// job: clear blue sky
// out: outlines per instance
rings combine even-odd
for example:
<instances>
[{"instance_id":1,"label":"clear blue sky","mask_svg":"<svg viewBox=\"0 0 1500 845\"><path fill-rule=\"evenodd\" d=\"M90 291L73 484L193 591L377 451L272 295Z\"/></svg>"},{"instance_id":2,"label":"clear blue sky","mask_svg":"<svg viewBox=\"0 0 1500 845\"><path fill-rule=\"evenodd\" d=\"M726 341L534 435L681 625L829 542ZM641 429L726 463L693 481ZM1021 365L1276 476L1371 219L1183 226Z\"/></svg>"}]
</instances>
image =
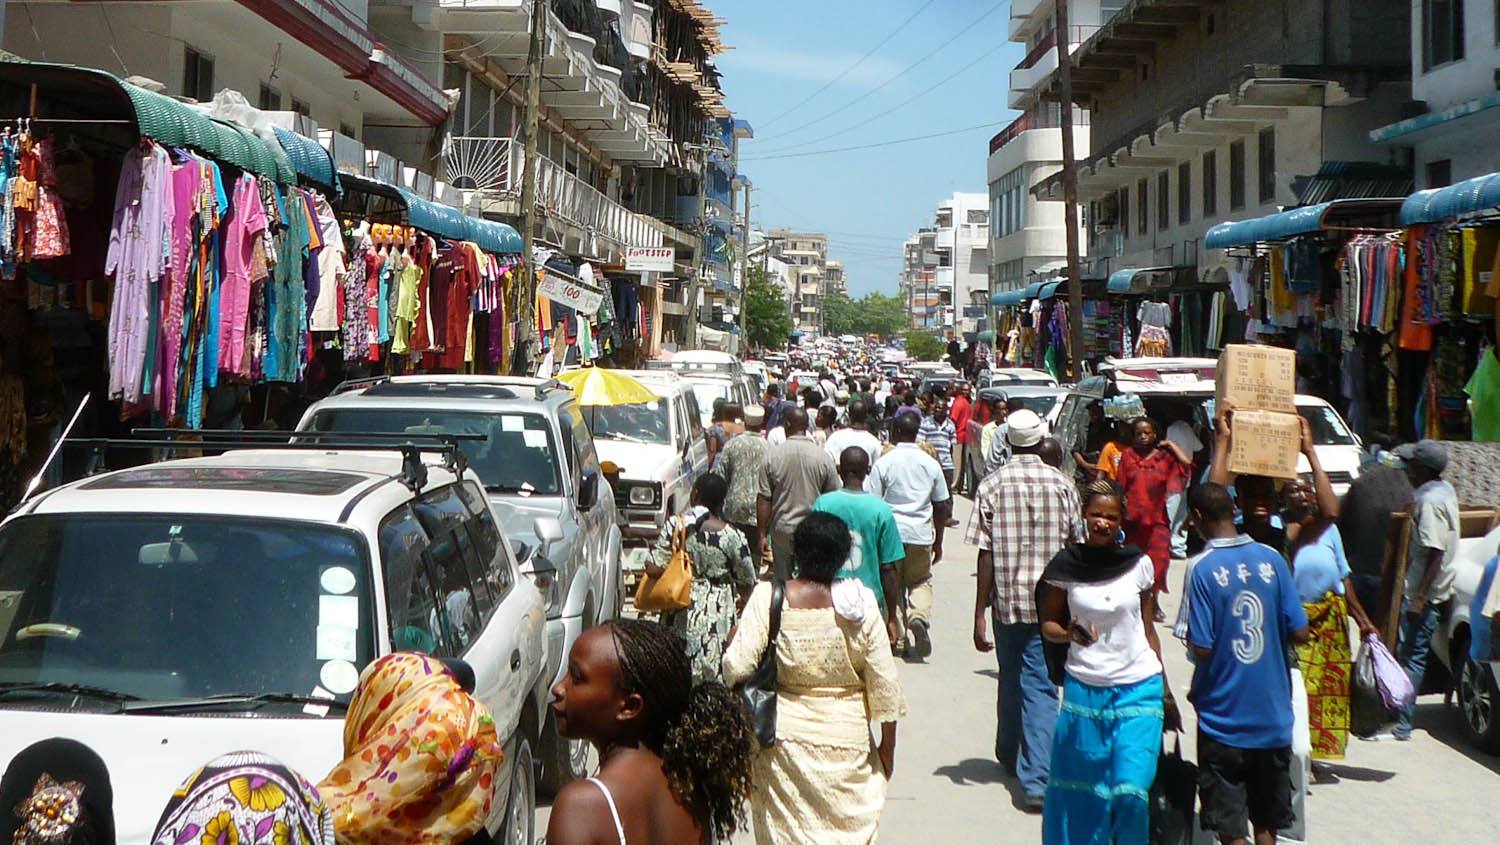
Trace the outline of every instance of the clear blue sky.
<instances>
[{"instance_id":1,"label":"clear blue sky","mask_svg":"<svg viewBox=\"0 0 1500 845\"><path fill-rule=\"evenodd\" d=\"M784 226L828 232L830 257L844 262L852 296L897 289L902 240L919 226L929 223L936 201L956 191L986 192L987 140L1015 116L1005 105L1009 71L1022 56L1022 46L1006 42L1010 0L865 0L863 0L707 0L713 11L727 20L721 36L733 49L718 57L728 108L755 128L756 139L742 145L740 170L752 181L752 223L765 228ZM997 126L878 148L774 159L777 154L808 153L928 135L990 123ZM845 70L894 32L898 33L852 70ZM806 103L799 103L842 73L842 77ZM901 22L921 10L899 33Z\"/></svg>"}]
</instances>

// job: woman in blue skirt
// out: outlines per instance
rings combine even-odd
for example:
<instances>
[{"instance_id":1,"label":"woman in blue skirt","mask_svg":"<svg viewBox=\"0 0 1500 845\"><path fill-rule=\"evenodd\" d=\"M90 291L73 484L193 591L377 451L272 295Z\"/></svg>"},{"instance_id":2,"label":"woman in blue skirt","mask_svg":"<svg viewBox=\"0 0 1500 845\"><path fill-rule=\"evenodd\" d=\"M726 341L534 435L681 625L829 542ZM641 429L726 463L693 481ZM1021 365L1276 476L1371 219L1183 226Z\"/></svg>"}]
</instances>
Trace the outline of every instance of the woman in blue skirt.
<instances>
[{"instance_id":1,"label":"woman in blue skirt","mask_svg":"<svg viewBox=\"0 0 1500 845\"><path fill-rule=\"evenodd\" d=\"M1123 492L1106 478L1088 486L1082 502L1087 541L1070 545L1058 553L1045 569L1038 592L1042 634L1051 644L1068 644L1061 710L1054 735L1050 774L1043 811L1043 841L1049 845L1145 845L1149 839L1150 818L1148 797L1155 775L1164 727L1180 730L1180 719L1164 676L1159 643L1153 624L1155 575L1152 560L1137 547L1117 544L1125 505Z\"/></svg>"}]
</instances>

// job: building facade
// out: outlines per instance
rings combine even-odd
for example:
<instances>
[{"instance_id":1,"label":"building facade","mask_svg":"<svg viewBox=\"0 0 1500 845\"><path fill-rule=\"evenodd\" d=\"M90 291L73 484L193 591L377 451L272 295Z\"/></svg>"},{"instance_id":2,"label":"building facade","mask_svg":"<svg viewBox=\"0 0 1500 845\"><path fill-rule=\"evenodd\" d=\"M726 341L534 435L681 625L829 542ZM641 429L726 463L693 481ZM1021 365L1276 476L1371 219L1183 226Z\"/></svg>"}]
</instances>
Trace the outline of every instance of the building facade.
<instances>
[{"instance_id":1,"label":"building facade","mask_svg":"<svg viewBox=\"0 0 1500 845\"><path fill-rule=\"evenodd\" d=\"M1189 280L1222 280L1228 262L1223 250L1200 249L1203 233L1217 222L1255 217L1307 202L1388 192L1403 168L1391 166L1392 152L1370 141L1368 131L1391 122L1408 96L1409 13L1399 0L1230 0L1223 4L1142 0L1120 10L1074 50L1073 94L1076 105L1089 109L1089 156L1079 161L1078 182L1087 233L1085 277L1102 277L1126 269ZM1042 199L1061 201L1061 178L1052 175L1033 190Z\"/></svg>"},{"instance_id":2,"label":"building facade","mask_svg":"<svg viewBox=\"0 0 1500 845\"><path fill-rule=\"evenodd\" d=\"M1412 0L1410 7L1410 52L1412 100L1403 110L1402 119L1371 131L1371 141L1411 152L1415 185L1419 188L1436 188L1500 170L1500 147L1492 142L1500 125L1500 99L1495 72L1500 65L1500 6L1489 0L1469 4L1466 15L1463 0Z\"/></svg>"},{"instance_id":3,"label":"building facade","mask_svg":"<svg viewBox=\"0 0 1500 845\"><path fill-rule=\"evenodd\" d=\"M828 240L825 234L813 232L802 232L785 229L773 229L766 235L770 242L773 256L787 264L790 283L789 304L795 326L805 335L822 334L822 302L825 291Z\"/></svg>"},{"instance_id":4,"label":"building facade","mask_svg":"<svg viewBox=\"0 0 1500 845\"><path fill-rule=\"evenodd\" d=\"M927 328L950 334L970 336L979 331L986 314L989 294L989 272L990 218L989 195L982 193L956 193L937 203L930 226L921 229L903 244L903 277L900 285L908 301L915 328Z\"/></svg>"}]
</instances>

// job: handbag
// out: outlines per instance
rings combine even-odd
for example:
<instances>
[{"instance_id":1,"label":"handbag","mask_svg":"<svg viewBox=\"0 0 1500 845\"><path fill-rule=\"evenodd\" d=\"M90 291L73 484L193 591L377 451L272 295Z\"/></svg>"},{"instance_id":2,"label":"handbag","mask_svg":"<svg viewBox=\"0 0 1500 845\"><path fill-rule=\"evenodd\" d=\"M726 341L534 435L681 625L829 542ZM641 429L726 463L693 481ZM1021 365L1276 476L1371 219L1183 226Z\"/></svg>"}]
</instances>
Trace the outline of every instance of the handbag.
<instances>
[{"instance_id":1,"label":"handbag","mask_svg":"<svg viewBox=\"0 0 1500 845\"><path fill-rule=\"evenodd\" d=\"M693 562L686 548L687 523L683 519L674 530L671 543L671 557L662 574L656 577L644 576L638 586L634 601L635 609L644 612L672 612L682 610L690 606L693 577Z\"/></svg>"},{"instance_id":2,"label":"handbag","mask_svg":"<svg viewBox=\"0 0 1500 845\"><path fill-rule=\"evenodd\" d=\"M777 683L778 668L776 646L780 628L782 607L784 600L784 583L773 580L767 645L756 667L737 690L747 709L753 732L763 748L769 748L776 743Z\"/></svg>"},{"instance_id":3,"label":"handbag","mask_svg":"<svg viewBox=\"0 0 1500 845\"><path fill-rule=\"evenodd\" d=\"M1150 844L1155 845L1190 845L1193 840L1193 833L1197 784L1197 765L1182 758L1178 733L1171 753L1164 750L1160 753L1156 774L1149 795L1150 823Z\"/></svg>"}]
</instances>

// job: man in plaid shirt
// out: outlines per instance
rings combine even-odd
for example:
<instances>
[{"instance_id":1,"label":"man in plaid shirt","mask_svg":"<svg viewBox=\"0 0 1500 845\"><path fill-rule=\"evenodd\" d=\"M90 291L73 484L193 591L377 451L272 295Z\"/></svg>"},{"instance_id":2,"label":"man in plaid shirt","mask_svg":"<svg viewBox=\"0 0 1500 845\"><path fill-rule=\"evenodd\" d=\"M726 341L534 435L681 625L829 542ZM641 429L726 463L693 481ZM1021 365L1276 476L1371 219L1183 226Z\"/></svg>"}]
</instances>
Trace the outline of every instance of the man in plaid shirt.
<instances>
[{"instance_id":1,"label":"man in plaid shirt","mask_svg":"<svg viewBox=\"0 0 1500 845\"><path fill-rule=\"evenodd\" d=\"M974 627L974 646L983 653L995 648L999 667L996 756L1008 772L1018 776L1025 792L1027 811L1040 812L1050 767L1050 753L1059 704L1058 692L1048 676L1034 595L1042 572L1055 553L1080 537L1081 509L1075 485L1060 472L1044 463L1038 455L1045 424L1033 411L1019 410L1008 416L1006 434L1013 458L983 480L978 489L965 540L979 547ZM994 616L995 644L986 637L986 616Z\"/></svg>"}]
</instances>

